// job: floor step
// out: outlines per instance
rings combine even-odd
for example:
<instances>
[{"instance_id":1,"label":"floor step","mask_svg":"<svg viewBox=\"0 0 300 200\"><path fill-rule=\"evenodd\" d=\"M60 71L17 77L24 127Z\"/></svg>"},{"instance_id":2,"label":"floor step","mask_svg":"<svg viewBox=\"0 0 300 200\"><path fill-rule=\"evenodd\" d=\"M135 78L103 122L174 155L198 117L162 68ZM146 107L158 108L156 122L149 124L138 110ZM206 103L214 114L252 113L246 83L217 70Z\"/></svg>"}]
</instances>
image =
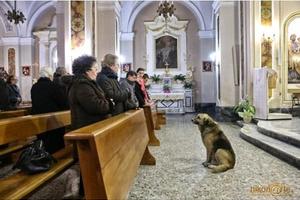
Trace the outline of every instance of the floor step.
<instances>
[{"instance_id":1,"label":"floor step","mask_svg":"<svg viewBox=\"0 0 300 200\"><path fill-rule=\"evenodd\" d=\"M260 133L257 129L256 125L250 124L246 124L240 131L240 137L249 142L260 148L273 155L300 169L300 148L294 146L273 138Z\"/></svg>"},{"instance_id":2,"label":"floor step","mask_svg":"<svg viewBox=\"0 0 300 200\"><path fill-rule=\"evenodd\" d=\"M259 121L257 125L257 130L261 133L268 136L282 141L300 148L300 119L298 118L294 118L293 120L277 121Z\"/></svg>"}]
</instances>

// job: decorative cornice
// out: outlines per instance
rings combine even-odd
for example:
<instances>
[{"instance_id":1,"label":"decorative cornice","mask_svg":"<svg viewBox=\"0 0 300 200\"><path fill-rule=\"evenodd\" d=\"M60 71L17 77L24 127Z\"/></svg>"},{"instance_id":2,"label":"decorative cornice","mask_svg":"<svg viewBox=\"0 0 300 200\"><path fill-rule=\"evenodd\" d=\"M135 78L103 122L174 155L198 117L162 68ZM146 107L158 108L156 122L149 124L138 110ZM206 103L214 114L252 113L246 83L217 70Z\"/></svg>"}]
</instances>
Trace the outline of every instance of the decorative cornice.
<instances>
[{"instance_id":1,"label":"decorative cornice","mask_svg":"<svg viewBox=\"0 0 300 200\"><path fill-rule=\"evenodd\" d=\"M20 38L20 45L27 45L31 46L34 45L34 39L32 38Z\"/></svg>"},{"instance_id":2,"label":"decorative cornice","mask_svg":"<svg viewBox=\"0 0 300 200\"><path fill-rule=\"evenodd\" d=\"M122 32L121 35L121 41L133 41L134 37L134 32Z\"/></svg>"},{"instance_id":3,"label":"decorative cornice","mask_svg":"<svg viewBox=\"0 0 300 200\"><path fill-rule=\"evenodd\" d=\"M215 36L215 30L208 30L206 31L198 31L198 36L201 38L214 38Z\"/></svg>"},{"instance_id":4,"label":"decorative cornice","mask_svg":"<svg viewBox=\"0 0 300 200\"><path fill-rule=\"evenodd\" d=\"M3 46L13 45L16 46L14 45L19 45L20 38L18 37L4 37L3 36L2 41Z\"/></svg>"},{"instance_id":5,"label":"decorative cornice","mask_svg":"<svg viewBox=\"0 0 300 200\"><path fill-rule=\"evenodd\" d=\"M120 16L121 9L121 5L119 1L97 1L97 9L101 11L110 10L114 10L117 15Z\"/></svg>"}]
</instances>

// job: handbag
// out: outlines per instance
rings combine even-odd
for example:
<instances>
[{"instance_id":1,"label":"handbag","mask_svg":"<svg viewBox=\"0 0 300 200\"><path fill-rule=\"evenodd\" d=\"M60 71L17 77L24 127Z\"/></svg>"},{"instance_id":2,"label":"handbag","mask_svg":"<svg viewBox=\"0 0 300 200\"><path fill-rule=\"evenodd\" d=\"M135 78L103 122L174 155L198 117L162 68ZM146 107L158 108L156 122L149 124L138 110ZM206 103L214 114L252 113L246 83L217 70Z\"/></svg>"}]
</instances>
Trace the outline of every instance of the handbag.
<instances>
[{"instance_id":1,"label":"handbag","mask_svg":"<svg viewBox=\"0 0 300 200\"><path fill-rule=\"evenodd\" d=\"M19 169L23 171L28 174L34 174L42 172L44 172L50 169L55 162L57 162L53 156L44 150L44 148L42 140L38 140L28 145L30 146L23 150L18 159L16 163L13 167L13 169Z\"/></svg>"}]
</instances>

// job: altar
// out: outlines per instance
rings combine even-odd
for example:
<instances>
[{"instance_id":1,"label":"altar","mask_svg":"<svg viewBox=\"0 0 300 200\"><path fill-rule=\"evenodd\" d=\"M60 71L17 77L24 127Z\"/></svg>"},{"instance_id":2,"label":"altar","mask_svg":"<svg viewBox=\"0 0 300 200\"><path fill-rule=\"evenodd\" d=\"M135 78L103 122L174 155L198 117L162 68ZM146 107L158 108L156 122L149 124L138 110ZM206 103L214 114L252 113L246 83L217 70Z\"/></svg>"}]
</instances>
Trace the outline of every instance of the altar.
<instances>
[{"instance_id":1,"label":"altar","mask_svg":"<svg viewBox=\"0 0 300 200\"><path fill-rule=\"evenodd\" d=\"M157 105L158 110L163 110L167 113L178 113L182 114L185 113L184 107L185 103L184 101L185 97L185 96L184 92L170 93L166 93L160 92L162 93L150 93L150 97Z\"/></svg>"}]
</instances>

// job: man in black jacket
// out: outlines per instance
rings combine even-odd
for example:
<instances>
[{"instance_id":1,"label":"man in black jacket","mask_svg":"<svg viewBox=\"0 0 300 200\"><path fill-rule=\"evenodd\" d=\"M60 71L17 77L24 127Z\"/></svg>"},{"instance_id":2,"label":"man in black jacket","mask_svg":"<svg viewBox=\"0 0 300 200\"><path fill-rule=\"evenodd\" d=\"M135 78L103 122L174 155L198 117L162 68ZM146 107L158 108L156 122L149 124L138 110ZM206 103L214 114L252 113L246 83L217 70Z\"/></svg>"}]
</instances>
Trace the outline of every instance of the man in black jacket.
<instances>
[{"instance_id":1,"label":"man in black jacket","mask_svg":"<svg viewBox=\"0 0 300 200\"><path fill-rule=\"evenodd\" d=\"M130 98L130 92L125 90L122 90L118 81L118 75L117 75L119 68L118 61L118 57L114 55L110 54L106 54L102 63L102 70L97 76L97 82L105 93L106 97L113 100L115 104L115 109L112 113L112 115L116 115L126 111L125 108L126 101Z\"/></svg>"}]
</instances>

